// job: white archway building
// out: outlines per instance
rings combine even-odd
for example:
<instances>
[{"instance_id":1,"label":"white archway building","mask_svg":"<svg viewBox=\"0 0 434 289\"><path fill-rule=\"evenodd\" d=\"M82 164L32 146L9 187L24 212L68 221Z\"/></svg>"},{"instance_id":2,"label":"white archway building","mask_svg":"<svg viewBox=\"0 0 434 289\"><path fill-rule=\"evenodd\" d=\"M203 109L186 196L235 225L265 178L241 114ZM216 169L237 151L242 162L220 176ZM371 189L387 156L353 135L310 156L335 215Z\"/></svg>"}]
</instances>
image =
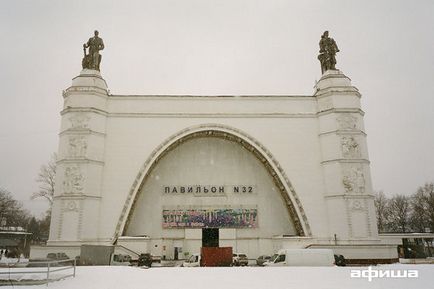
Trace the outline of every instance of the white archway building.
<instances>
[{"instance_id":1,"label":"white archway building","mask_svg":"<svg viewBox=\"0 0 434 289\"><path fill-rule=\"evenodd\" d=\"M317 84L315 95L301 96L196 96L174 95L110 95L104 80L97 71L83 70L64 94L64 105L60 135L59 155L49 246L60 246L75 251L81 244L119 245L139 253L146 252L171 258L180 253L197 253L203 241L202 227L219 228L219 246L232 246L235 251L245 252L252 258L286 247L329 247L351 259L396 259L396 252L389 246L381 245L377 231L366 139L360 102L360 93L340 71L327 71Z\"/></svg>"}]
</instances>

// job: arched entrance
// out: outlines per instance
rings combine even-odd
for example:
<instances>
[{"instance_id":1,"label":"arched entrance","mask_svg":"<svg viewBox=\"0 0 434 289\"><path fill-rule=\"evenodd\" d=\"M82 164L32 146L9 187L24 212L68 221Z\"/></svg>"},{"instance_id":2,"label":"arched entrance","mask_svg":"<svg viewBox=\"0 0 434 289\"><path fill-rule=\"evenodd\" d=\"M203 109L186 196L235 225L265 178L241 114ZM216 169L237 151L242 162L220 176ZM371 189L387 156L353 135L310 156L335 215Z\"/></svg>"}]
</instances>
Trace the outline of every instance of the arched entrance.
<instances>
[{"instance_id":1,"label":"arched entrance","mask_svg":"<svg viewBox=\"0 0 434 289\"><path fill-rule=\"evenodd\" d=\"M206 125L187 129L170 138L154 151L141 170L130 192L116 230L116 235L131 236L145 235L160 240L168 239L179 240L187 238L187 230L209 227L220 228L224 234L233 234L233 238L256 239L269 239L276 235L309 236L310 232L306 217L294 190L277 162L258 142L237 130L219 125Z\"/></svg>"}]
</instances>

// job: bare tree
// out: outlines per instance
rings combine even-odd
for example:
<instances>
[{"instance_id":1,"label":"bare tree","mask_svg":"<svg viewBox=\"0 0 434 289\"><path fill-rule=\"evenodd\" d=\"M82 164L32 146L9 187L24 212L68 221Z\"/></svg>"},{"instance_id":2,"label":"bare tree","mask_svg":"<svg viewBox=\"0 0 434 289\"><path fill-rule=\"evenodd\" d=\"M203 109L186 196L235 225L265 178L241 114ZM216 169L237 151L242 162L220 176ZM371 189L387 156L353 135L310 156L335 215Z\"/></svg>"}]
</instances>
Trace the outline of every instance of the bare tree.
<instances>
[{"instance_id":1,"label":"bare tree","mask_svg":"<svg viewBox=\"0 0 434 289\"><path fill-rule=\"evenodd\" d=\"M0 226L3 227L12 227L10 226L16 227L20 226L21 227L26 227L27 223L30 218L30 214L27 210L23 209L21 202L18 201L13 198L11 193L5 189L0 188Z\"/></svg>"},{"instance_id":2,"label":"bare tree","mask_svg":"<svg viewBox=\"0 0 434 289\"><path fill-rule=\"evenodd\" d=\"M413 232L425 232L425 230L428 226L428 220L427 216L428 212L425 193L420 187L417 192L411 196L411 209L410 224Z\"/></svg>"},{"instance_id":3,"label":"bare tree","mask_svg":"<svg viewBox=\"0 0 434 289\"><path fill-rule=\"evenodd\" d=\"M40 171L36 180L39 184L39 191L33 193L31 198L33 199L41 197L46 199L49 203L51 208L53 201L55 183L56 167L57 154L53 153L48 163L41 166Z\"/></svg>"},{"instance_id":4,"label":"bare tree","mask_svg":"<svg viewBox=\"0 0 434 289\"><path fill-rule=\"evenodd\" d=\"M418 226L419 230L423 232L427 228L429 228L431 232L434 232L434 183L426 183L423 187L419 187L417 191L414 196L413 209L414 213L418 218L414 221L419 221Z\"/></svg>"},{"instance_id":5,"label":"bare tree","mask_svg":"<svg viewBox=\"0 0 434 289\"><path fill-rule=\"evenodd\" d=\"M434 232L434 183L431 182L419 187L415 193L409 196L398 195L392 198L388 198L382 191L375 193L375 203L377 214L377 221L379 232L407 232L411 231L416 232L424 232L428 229L432 232Z\"/></svg>"},{"instance_id":6,"label":"bare tree","mask_svg":"<svg viewBox=\"0 0 434 289\"><path fill-rule=\"evenodd\" d=\"M393 232L408 232L409 228L409 222L411 206L410 205L410 198L406 196L402 195L396 195L390 199L389 205L388 205L390 216L388 224Z\"/></svg>"},{"instance_id":7,"label":"bare tree","mask_svg":"<svg viewBox=\"0 0 434 289\"><path fill-rule=\"evenodd\" d=\"M377 219L377 223L379 232L385 232L387 231L387 227L389 215L389 210L388 205L389 201L387 197L385 195L383 191L378 191L380 192L375 192L375 197L374 201L377 215L376 214Z\"/></svg>"}]
</instances>

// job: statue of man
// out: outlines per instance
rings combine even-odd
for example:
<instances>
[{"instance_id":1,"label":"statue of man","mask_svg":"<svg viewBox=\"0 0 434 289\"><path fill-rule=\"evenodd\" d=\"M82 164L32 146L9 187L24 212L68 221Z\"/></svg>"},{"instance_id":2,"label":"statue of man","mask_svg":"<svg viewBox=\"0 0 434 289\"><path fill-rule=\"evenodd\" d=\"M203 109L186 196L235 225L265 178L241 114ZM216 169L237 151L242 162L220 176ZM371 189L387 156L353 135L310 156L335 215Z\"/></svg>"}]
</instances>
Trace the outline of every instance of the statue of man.
<instances>
[{"instance_id":1,"label":"statue of man","mask_svg":"<svg viewBox=\"0 0 434 289\"><path fill-rule=\"evenodd\" d=\"M84 44L83 43L84 55L85 55L83 59L82 64L83 68L98 70L99 72L100 68L100 64L102 56L99 53L99 51L104 49L104 45L103 41L99 36L98 38L99 33L96 29L94 32L94 37L89 38L88 42ZM89 52L86 56L86 48L89 48Z\"/></svg>"},{"instance_id":2,"label":"statue of man","mask_svg":"<svg viewBox=\"0 0 434 289\"><path fill-rule=\"evenodd\" d=\"M318 58L321 64L321 68L322 72L323 73L328 70L336 70L335 66L336 64L336 53L340 51L339 50L336 43L333 39L329 37L329 32L325 31L321 37L321 39L319 43L320 49L319 53Z\"/></svg>"}]
</instances>

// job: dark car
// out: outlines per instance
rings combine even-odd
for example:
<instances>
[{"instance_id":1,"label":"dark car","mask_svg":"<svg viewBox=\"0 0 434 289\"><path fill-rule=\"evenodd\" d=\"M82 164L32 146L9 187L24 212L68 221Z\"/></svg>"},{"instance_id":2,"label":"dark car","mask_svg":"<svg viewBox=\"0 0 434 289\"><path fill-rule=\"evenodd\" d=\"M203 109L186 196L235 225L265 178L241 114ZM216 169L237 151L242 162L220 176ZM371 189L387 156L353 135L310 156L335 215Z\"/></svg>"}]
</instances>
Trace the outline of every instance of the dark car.
<instances>
[{"instance_id":1,"label":"dark car","mask_svg":"<svg viewBox=\"0 0 434 289\"><path fill-rule=\"evenodd\" d=\"M263 266L264 263L271 260L271 256L266 255L263 255L259 256L256 260L256 262L258 266Z\"/></svg>"},{"instance_id":2,"label":"dark car","mask_svg":"<svg viewBox=\"0 0 434 289\"><path fill-rule=\"evenodd\" d=\"M138 266L142 266L151 267L153 260L151 254L147 253L141 253L138 260Z\"/></svg>"},{"instance_id":3,"label":"dark car","mask_svg":"<svg viewBox=\"0 0 434 289\"><path fill-rule=\"evenodd\" d=\"M335 264L338 266L346 266L346 261L344 256L343 255L335 254L334 253Z\"/></svg>"},{"instance_id":4,"label":"dark car","mask_svg":"<svg viewBox=\"0 0 434 289\"><path fill-rule=\"evenodd\" d=\"M65 260L70 259L66 253L62 252L60 253L48 253L47 255L47 259L52 260Z\"/></svg>"}]
</instances>

